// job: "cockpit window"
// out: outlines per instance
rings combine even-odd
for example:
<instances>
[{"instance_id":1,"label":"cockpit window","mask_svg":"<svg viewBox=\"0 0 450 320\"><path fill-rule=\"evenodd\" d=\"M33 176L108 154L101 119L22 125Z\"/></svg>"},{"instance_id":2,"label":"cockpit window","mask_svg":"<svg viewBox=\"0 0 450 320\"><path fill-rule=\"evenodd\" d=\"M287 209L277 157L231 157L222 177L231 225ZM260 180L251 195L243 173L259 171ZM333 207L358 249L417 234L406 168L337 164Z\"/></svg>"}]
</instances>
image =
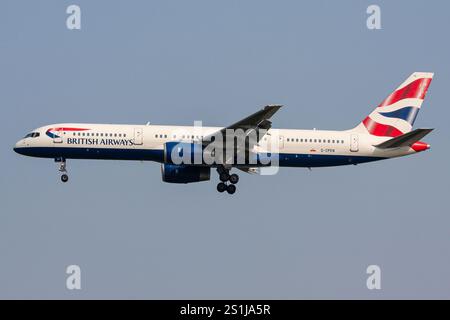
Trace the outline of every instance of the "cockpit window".
<instances>
[{"instance_id":1,"label":"cockpit window","mask_svg":"<svg viewBox=\"0 0 450 320\"><path fill-rule=\"evenodd\" d=\"M23 138L35 138L40 136L40 133L38 132L33 132L28 134Z\"/></svg>"}]
</instances>

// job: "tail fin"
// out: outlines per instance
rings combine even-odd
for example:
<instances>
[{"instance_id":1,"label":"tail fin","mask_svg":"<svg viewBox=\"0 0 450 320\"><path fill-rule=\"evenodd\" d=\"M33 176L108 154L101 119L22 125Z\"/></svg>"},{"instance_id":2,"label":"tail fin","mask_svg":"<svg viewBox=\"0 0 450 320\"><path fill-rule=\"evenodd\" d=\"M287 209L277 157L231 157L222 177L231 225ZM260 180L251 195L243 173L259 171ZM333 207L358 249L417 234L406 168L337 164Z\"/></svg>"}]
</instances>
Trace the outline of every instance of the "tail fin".
<instances>
[{"instance_id":1,"label":"tail fin","mask_svg":"<svg viewBox=\"0 0 450 320\"><path fill-rule=\"evenodd\" d=\"M392 93L368 116L353 130L360 132L368 133L372 135L386 137L396 137L411 131L415 120L420 109L434 74L433 73L415 72L409 77Z\"/></svg>"}]
</instances>

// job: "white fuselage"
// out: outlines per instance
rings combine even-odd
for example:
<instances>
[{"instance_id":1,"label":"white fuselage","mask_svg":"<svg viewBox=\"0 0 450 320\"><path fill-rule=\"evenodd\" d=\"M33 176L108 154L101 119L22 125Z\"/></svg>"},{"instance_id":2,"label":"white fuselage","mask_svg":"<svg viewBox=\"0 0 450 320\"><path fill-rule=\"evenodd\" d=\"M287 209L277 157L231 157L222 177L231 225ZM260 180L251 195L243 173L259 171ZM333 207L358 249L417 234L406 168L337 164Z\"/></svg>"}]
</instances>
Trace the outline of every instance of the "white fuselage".
<instances>
[{"instance_id":1,"label":"white fuselage","mask_svg":"<svg viewBox=\"0 0 450 320\"><path fill-rule=\"evenodd\" d=\"M15 150L19 153L31 156L48 158L83 159L149 160L148 161L164 162L162 154L165 143L173 141L190 143L200 142L202 138L219 131L220 127L169 126L157 125L130 125L96 124L62 123L41 127L33 131L34 136L25 137L16 143ZM304 167L329 166L349 164L354 164L407 155L415 152L411 147L405 147L390 149L379 149L373 146L389 139L361 133L350 130L342 131L318 130L270 129L253 151L257 153L264 152L275 152L273 144L277 141L276 152L280 153L279 166Z\"/></svg>"}]
</instances>

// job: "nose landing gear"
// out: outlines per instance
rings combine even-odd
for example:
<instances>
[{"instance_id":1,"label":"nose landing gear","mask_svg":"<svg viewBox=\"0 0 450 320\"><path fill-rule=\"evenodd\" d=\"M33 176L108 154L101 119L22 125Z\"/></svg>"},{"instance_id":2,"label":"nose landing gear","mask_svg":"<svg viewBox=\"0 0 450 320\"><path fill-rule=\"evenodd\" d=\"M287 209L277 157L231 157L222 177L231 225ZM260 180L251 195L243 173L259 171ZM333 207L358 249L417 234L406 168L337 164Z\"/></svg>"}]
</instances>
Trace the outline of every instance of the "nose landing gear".
<instances>
[{"instance_id":1,"label":"nose landing gear","mask_svg":"<svg viewBox=\"0 0 450 320\"><path fill-rule=\"evenodd\" d=\"M219 178L221 182L217 185L217 191L221 193L222 193L226 190L228 194L234 194L236 191L236 185L235 185L239 180L239 176L236 174L231 174L230 176L229 170L222 166L219 166L217 169L218 175L219 173ZM230 184L226 184L229 180Z\"/></svg>"},{"instance_id":2,"label":"nose landing gear","mask_svg":"<svg viewBox=\"0 0 450 320\"><path fill-rule=\"evenodd\" d=\"M61 181L65 183L67 182L69 178L67 174L63 174L62 176L61 174Z\"/></svg>"},{"instance_id":3,"label":"nose landing gear","mask_svg":"<svg viewBox=\"0 0 450 320\"><path fill-rule=\"evenodd\" d=\"M65 183L69 180L69 178L67 174L66 164L66 160L62 158L60 159L55 159L55 161L60 163L59 166L59 172L63 173L62 174L61 176L61 180L64 184Z\"/></svg>"}]
</instances>

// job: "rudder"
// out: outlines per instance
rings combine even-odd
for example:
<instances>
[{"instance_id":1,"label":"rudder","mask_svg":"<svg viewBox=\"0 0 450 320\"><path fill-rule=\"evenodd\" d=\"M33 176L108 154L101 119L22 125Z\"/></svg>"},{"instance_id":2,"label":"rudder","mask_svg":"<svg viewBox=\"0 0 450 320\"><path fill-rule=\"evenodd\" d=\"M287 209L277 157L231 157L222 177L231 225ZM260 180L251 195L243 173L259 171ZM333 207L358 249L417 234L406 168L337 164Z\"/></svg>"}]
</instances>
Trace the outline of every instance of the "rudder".
<instances>
[{"instance_id":1,"label":"rudder","mask_svg":"<svg viewBox=\"0 0 450 320\"><path fill-rule=\"evenodd\" d=\"M396 137L411 131L415 120L423 102L434 74L425 72L415 72L404 81L400 86L378 105L376 109L363 120L354 130L360 132L368 133L372 135L386 137Z\"/></svg>"}]
</instances>

